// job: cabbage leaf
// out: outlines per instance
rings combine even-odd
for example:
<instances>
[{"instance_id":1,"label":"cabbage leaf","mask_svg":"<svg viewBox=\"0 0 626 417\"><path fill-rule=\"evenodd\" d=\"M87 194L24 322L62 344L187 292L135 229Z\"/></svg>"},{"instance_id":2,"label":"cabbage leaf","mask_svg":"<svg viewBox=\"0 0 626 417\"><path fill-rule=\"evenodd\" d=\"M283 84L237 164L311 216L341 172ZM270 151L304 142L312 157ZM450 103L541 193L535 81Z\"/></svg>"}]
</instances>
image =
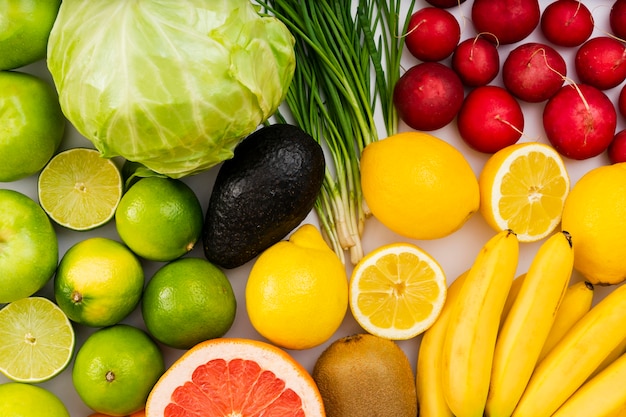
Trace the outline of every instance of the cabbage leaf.
<instances>
[{"instance_id":1,"label":"cabbage leaf","mask_svg":"<svg viewBox=\"0 0 626 417\"><path fill-rule=\"evenodd\" d=\"M273 114L285 97L295 69L294 38L285 25L273 17L261 14L249 0L63 0L48 42L48 66L59 95L61 107L69 122L106 157L120 156L130 161L137 162L158 173L177 178L199 173L231 157L238 142L257 128Z\"/></svg>"}]
</instances>

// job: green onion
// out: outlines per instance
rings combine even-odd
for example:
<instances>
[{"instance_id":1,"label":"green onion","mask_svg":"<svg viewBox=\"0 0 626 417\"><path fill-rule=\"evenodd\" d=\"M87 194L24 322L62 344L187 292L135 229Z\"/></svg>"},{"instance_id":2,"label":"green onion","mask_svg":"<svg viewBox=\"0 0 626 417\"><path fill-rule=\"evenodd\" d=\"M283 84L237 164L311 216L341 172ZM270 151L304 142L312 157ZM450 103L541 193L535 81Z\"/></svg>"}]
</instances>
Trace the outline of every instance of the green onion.
<instances>
[{"instance_id":1,"label":"green onion","mask_svg":"<svg viewBox=\"0 0 626 417\"><path fill-rule=\"evenodd\" d=\"M293 81L286 96L285 104L295 123L312 136L327 150L330 157L321 191L314 206L321 228L328 242L345 264L344 251L349 250L351 263L356 264L363 256L361 240L366 217L370 214L364 202L361 189L359 163L361 153L367 145L379 139L379 131L387 136L395 134L398 128L398 118L393 103L393 88L400 75L400 66L406 29L414 1L409 2L402 27L400 23L402 0L356 0L352 2L343 0L259 0L258 3L288 26L295 38L296 68ZM385 125L378 127L374 116L379 110ZM285 123L286 117L279 112L275 117Z\"/></svg>"}]
</instances>

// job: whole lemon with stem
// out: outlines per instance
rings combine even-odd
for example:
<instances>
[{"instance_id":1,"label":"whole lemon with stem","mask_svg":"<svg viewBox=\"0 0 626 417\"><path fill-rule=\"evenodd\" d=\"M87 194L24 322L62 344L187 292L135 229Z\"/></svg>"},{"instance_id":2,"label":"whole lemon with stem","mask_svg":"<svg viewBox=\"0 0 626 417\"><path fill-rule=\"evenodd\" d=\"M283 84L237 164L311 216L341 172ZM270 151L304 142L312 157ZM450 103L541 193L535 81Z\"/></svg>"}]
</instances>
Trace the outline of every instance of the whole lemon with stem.
<instances>
[{"instance_id":1,"label":"whole lemon with stem","mask_svg":"<svg viewBox=\"0 0 626 417\"><path fill-rule=\"evenodd\" d=\"M250 272L245 291L247 312L253 327L263 336L276 345L289 349L308 349L324 343L332 336L342 323L348 307L348 282L344 265L326 243L318 229L310 224L303 224L288 239L275 244L263 252L254 263Z\"/></svg>"},{"instance_id":2,"label":"whole lemon with stem","mask_svg":"<svg viewBox=\"0 0 626 417\"><path fill-rule=\"evenodd\" d=\"M395 233L408 238L425 240L441 238L451 234L461 228L472 215L478 210L480 202L478 180L469 163L460 151L450 144L441 139L426 133L412 131L396 134L372 143L366 147L362 153L360 164L363 196L374 217Z\"/></svg>"}]
</instances>

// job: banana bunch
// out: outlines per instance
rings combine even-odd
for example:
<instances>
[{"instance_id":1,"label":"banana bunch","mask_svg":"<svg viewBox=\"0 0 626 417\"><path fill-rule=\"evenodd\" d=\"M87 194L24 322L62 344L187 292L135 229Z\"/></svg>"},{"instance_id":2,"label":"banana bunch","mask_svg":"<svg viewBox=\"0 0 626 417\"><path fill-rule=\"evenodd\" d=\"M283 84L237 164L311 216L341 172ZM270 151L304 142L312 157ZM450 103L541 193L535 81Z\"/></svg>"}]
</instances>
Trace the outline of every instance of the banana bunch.
<instances>
[{"instance_id":1,"label":"banana bunch","mask_svg":"<svg viewBox=\"0 0 626 417\"><path fill-rule=\"evenodd\" d=\"M569 234L563 231L550 236L539 248L526 272L515 278L519 257L519 243L514 233L505 230L492 237L480 251L471 267L450 285L446 303L437 321L424 333L418 354L416 382L421 417L591 417L626 417L626 391L623 387L626 376L626 284L613 288L604 299L593 305L594 286L584 281L571 283L573 268L573 242Z\"/></svg>"},{"instance_id":2,"label":"banana bunch","mask_svg":"<svg viewBox=\"0 0 626 417\"><path fill-rule=\"evenodd\" d=\"M591 309L593 286L583 283L570 284L573 267L572 238L565 232L555 233L544 242L533 259L527 272L515 278L519 259L519 243L515 234L509 230L495 235L483 246L471 267L451 284L445 306L437 321L424 333L418 354L416 380L421 417L499 417L515 415L518 402L525 396L528 383L534 378L534 372L542 354L549 357L554 349L545 347L548 340L554 347ZM548 399L536 398L530 402L542 403ZM532 412L521 415L542 416ZM565 385L561 379L555 385Z\"/></svg>"}]
</instances>

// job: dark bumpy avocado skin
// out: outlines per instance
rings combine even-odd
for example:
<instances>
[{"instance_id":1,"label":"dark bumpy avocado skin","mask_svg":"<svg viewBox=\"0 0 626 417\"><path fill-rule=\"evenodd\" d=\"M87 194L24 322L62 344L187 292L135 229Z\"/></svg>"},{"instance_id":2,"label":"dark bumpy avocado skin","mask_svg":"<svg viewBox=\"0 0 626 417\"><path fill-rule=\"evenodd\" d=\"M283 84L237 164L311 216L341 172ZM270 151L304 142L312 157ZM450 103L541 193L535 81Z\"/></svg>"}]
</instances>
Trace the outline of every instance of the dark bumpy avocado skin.
<instances>
[{"instance_id":1,"label":"dark bumpy avocado skin","mask_svg":"<svg viewBox=\"0 0 626 417\"><path fill-rule=\"evenodd\" d=\"M308 134L298 127L287 124L275 124L261 128L247 137L235 148L233 158L224 162L218 172L208 206L202 236L205 256L211 262L228 269L241 266L284 237L302 222L311 210L322 185L325 168L324 154L319 144Z\"/></svg>"}]
</instances>

